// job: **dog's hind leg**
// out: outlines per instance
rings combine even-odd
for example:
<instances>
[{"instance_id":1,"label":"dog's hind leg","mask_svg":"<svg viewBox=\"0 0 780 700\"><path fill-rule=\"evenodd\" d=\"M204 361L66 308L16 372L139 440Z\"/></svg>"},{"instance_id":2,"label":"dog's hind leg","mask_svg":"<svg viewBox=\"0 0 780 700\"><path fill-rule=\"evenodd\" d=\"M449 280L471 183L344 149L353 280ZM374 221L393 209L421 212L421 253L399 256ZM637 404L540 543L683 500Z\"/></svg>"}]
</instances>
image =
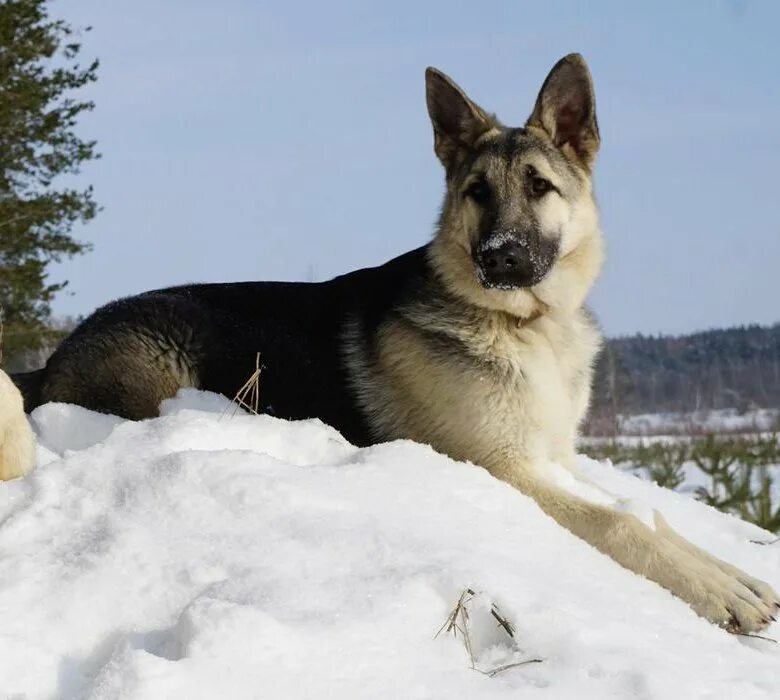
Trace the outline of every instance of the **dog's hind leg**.
<instances>
[{"instance_id":1,"label":"dog's hind leg","mask_svg":"<svg viewBox=\"0 0 780 700\"><path fill-rule=\"evenodd\" d=\"M41 403L54 401L77 404L89 409L137 420L158 416L160 401L174 396L181 387L200 387L199 375L203 348L210 338L210 315L196 303L177 295L158 292L129 298L114 302L98 310L67 337L48 360L40 385L39 398Z\"/></svg>"},{"instance_id":2,"label":"dog's hind leg","mask_svg":"<svg viewBox=\"0 0 780 700\"><path fill-rule=\"evenodd\" d=\"M23 400L19 391L8 376L0 369L0 480L7 480L22 476L31 471L35 465L35 445L32 431L24 413Z\"/></svg>"},{"instance_id":3,"label":"dog's hind leg","mask_svg":"<svg viewBox=\"0 0 780 700\"><path fill-rule=\"evenodd\" d=\"M161 401L175 395L181 387L198 387L196 373L185 351L173 346L160 334L135 328L132 332L114 331L97 334L84 334L52 357L47 367L41 393L42 402L54 401L77 404L89 409L137 420L158 416Z\"/></svg>"}]
</instances>

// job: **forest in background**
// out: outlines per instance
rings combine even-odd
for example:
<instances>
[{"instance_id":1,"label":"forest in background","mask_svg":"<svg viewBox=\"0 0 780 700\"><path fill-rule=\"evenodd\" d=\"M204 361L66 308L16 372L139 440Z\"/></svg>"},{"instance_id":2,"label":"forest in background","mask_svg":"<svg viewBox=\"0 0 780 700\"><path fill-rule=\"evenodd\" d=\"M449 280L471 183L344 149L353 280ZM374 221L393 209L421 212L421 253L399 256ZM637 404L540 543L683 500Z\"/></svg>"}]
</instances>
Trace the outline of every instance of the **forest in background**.
<instances>
[{"instance_id":1,"label":"forest in background","mask_svg":"<svg viewBox=\"0 0 780 700\"><path fill-rule=\"evenodd\" d=\"M597 364L588 431L609 432L605 427L615 423L618 416L652 413L703 411L717 409L733 409L745 411L761 408L780 408L780 323L769 326L753 325L707 331L677 336L649 336L640 334L608 340Z\"/></svg>"}]
</instances>

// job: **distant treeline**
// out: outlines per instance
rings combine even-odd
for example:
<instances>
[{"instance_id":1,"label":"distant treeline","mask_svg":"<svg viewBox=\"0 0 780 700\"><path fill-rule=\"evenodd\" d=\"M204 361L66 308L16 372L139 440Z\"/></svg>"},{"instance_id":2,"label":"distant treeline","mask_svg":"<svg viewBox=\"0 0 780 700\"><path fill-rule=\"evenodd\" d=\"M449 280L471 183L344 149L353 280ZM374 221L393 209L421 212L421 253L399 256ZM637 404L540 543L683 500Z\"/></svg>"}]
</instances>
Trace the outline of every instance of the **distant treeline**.
<instances>
[{"instance_id":1,"label":"distant treeline","mask_svg":"<svg viewBox=\"0 0 780 700\"><path fill-rule=\"evenodd\" d=\"M616 338L609 341L598 361L590 420L593 424L611 420L618 414L630 414L734 408L739 410L780 407L780 323L768 327L755 325L703 332L682 336L636 336Z\"/></svg>"}]
</instances>

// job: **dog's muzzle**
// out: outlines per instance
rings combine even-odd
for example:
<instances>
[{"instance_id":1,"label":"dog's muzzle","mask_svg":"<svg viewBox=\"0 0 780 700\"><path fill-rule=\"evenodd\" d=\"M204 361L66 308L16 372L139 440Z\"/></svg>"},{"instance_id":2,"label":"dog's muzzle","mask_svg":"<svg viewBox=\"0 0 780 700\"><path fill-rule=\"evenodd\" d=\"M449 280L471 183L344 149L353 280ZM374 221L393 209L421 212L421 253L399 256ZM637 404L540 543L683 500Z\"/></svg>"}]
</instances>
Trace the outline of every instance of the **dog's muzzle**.
<instances>
[{"instance_id":1,"label":"dog's muzzle","mask_svg":"<svg viewBox=\"0 0 780 700\"><path fill-rule=\"evenodd\" d=\"M550 270L557 254L558 244L552 241L546 241L537 235L526 236L514 233L498 232L482 238L478 243L474 252L474 259L478 278L484 287L488 288L509 290L533 286L541 281Z\"/></svg>"}]
</instances>

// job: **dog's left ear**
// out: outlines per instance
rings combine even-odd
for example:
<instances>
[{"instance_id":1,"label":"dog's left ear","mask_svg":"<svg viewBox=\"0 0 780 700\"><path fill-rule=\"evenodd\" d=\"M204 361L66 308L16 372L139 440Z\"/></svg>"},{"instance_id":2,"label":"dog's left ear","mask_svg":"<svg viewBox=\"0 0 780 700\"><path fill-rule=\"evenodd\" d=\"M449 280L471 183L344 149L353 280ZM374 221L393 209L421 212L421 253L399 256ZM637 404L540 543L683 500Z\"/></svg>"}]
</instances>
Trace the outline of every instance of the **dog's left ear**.
<instances>
[{"instance_id":1,"label":"dog's left ear","mask_svg":"<svg viewBox=\"0 0 780 700\"><path fill-rule=\"evenodd\" d=\"M585 166L589 168L592 164L600 143L600 139L595 108L595 96L591 76L584 58L580 54L574 53L564 57L552 68L541 89L533 111L526 125L540 127L546 131L557 147L564 149L568 146Z\"/></svg>"}]
</instances>

